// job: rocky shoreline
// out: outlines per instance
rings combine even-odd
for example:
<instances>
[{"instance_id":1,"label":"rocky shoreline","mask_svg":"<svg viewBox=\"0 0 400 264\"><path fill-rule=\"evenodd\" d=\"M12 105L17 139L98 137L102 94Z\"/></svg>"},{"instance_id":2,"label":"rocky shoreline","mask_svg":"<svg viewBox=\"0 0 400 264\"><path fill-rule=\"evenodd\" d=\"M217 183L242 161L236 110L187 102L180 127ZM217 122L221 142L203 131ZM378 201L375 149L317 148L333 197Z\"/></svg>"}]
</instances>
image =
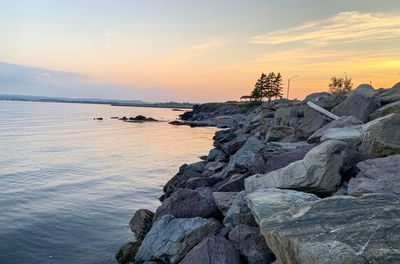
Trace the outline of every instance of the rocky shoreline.
<instances>
[{"instance_id":1,"label":"rocky shoreline","mask_svg":"<svg viewBox=\"0 0 400 264\"><path fill-rule=\"evenodd\" d=\"M234 105L208 105L196 106L193 111L181 115L184 122L207 123L228 127L228 129L217 131L214 137L214 147L205 160L181 166L177 174L167 182L163 189L164 193L160 199L162 203L155 213L145 209L137 210L130 222L131 229L136 235L137 241L124 244L115 256L120 263L180 263L184 264L223 263L230 264L255 263L400 263L400 82L392 88L375 90L369 85L362 85L350 93L317 93L309 95L302 101L277 100L263 103L259 106L242 108ZM309 107L309 101L338 116L335 120ZM214 121L222 119L231 121L222 123Z\"/></svg>"}]
</instances>

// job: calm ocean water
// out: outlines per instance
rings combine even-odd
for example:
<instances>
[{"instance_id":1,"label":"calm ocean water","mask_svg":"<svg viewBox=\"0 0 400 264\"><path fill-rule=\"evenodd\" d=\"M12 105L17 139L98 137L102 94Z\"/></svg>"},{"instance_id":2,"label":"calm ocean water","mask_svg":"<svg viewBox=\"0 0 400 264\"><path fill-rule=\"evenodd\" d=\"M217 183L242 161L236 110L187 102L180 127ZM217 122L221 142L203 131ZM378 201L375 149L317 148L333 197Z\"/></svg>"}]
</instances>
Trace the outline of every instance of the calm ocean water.
<instances>
[{"instance_id":1,"label":"calm ocean water","mask_svg":"<svg viewBox=\"0 0 400 264\"><path fill-rule=\"evenodd\" d=\"M110 116L135 116L139 114L165 120L174 120L180 112L171 111L171 109L124 107L115 107L102 105L25 102L0 101L0 263L116 263L114 256L117 250L122 244L134 240L134 235L130 230L128 224L135 211L141 208L156 209L163 185L174 175L181 164L198 161L198 156L207 154L212 145L215 128L192 128L184 126L171 126L167 122L151 123L129 123L117 120L111 120ZM92 117L103 117L104 121L95 121Z\"/></svg>"}]
</instances>

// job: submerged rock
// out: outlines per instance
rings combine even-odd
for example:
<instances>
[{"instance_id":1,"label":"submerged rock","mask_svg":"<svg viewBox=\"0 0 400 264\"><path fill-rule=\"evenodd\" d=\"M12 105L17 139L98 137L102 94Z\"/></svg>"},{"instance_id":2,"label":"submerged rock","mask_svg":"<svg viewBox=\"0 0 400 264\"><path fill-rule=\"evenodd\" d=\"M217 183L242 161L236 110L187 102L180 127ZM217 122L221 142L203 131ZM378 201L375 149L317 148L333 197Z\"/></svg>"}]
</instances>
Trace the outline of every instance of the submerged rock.
<instances>
[{"instance_id":1,"label":"submerged rock","mask_svg":"<svg viewBox=\"0 0 400 264\"><path fill-rule=\"evenodd\" d=\"M272 188L270 187L298 190L320 194L325 194L334 192L342 180L339 171L343 164L343 160L344 154L343 150L348 146L346 142L334 140L329 140L317 146L308 152L303 159L292 163L282 169L276 170L266 174L259 174L251 176L245 180L245 189L248 193L258 189Z\"/></svg>"},{"instance_id":2,"label":"submerged rock","mask_svg":"<svg viewBox=\"0 0 400 264\"><path fill-rule=\"evenodd\" d=\"M212 221L200 217L192 218L176 218L171 215L165 215L155 222L143 241L136 255L136 261L141 263L147 260L161 260L165 262L174 264L179 262L191 248L203 240L203 239L214 235L216 228L216 224Z\"/></svg>"},{"instance_id":3,"label":"submerged rock","mask_svg":"<svg viewBox=\"0 0 400 264\"><path fill-rule=\"evenodd\" d=\"M389 157L373 159L366 160L357 164L357 167L360 171L355 178L350 179L347 191L349 195L358 196L364 193L377 193L393 195L400 195L400 155L389 156Z\"/></svg>"},{"instance_id":4,"label":"submerged rock","mask_svg":"<svg viewBox=\"0 0 400 264\"><path fill-rule=\"evenodd\" d=\"M134 232L135 233L138 240L143 240L145 236L151 228L153 221L154 213L149 210L145 209L141 209L137 211L136 211L129 223L129 225L133 233Z\"/></svg>"},{"instance_id":5,"label":"submerged rock","mask_svg":"<svg viewBox=\"0 0 400 264\"><path fill-rule=\"evenodd\" d=\"M267 243L274 253L279 263L292 264L305 263L309 264L344 263L398 263L400 259L400 197L383 195L368 195L358 198L347 196L337 196L312 202L289 210L274 214L273 217L263 219L261 223L261 232L266 239Z\"/></svg>"},{"instance_id":6,"label":"submerged rock","mask_svg":"<svg viewBox=\"0 0 400 264\"><path fill-rule=\"evenodd\" d=\"M233 244L222 236L215 236L206 239L197 245L192 249L190 251L180 263L181 264L239 264L241 263L238 251L236 249Z\"/></svg>"},{"instance_id":7,"label":"submerged rock","mask_svg":"<svg viewBox=\"0 0 400 264\"><path fill-rule=\"evenodd\" d=\"M241 224L236 226L229 234L229 239L233 242L235 246L248 264L265 264L272 263L276 259L274 255L270 249L269 249L263 236L262 236L258 227L253 227Z\"/></svg>"}]
</instances>

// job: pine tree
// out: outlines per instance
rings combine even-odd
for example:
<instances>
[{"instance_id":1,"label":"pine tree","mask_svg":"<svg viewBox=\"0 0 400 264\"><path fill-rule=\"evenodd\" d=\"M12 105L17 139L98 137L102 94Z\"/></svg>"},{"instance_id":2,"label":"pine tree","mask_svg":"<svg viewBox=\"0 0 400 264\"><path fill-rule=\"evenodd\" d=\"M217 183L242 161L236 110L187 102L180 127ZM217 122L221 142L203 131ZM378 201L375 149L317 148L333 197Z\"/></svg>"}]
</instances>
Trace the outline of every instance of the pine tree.
<instances>
[{"instance_id":1,"label":"pine tree","mask_svg":"<svg viewBox=\"0 0 400 264\"><path fill-rule=\"evenodd\" d=\"M274 79L273 82L273 94L275 97L276 98L281 98L283 94L282 91L283 90L282 83L282 78L280 73L278 73Z\"/></svg>"},{"instance_id":2,"label":"pine tree","mask_svg":"<svg viewBox=\"0 0 400 264\"><path fill-rule=\"evenodd\" d=\"M254 90L253 90L251 95L254 99L256 101L262 101L263 93L263 80L265 79L266 75L263 73L262 73L260 78L256 82Z\"/></svg>"}]
</instances>

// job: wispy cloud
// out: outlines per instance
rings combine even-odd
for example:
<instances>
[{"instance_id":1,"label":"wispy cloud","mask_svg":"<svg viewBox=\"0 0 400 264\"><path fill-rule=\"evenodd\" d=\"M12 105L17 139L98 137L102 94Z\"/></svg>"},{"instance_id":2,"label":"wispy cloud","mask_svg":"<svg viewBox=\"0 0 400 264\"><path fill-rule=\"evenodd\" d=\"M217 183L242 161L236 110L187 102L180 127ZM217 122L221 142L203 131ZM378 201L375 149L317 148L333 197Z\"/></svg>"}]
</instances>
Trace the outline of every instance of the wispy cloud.
<instances>
[{"instance_id":1,"label":"wispy cloud","mask_svg":"<svg viewBox=\"0 0 400 264\"><path fill-rule=\"evenodd\" d=\"M227 44L227 39L222 37L220 38L215 38L203 43L188 47L182 48L183 49L177 51L172 55L163 60L161 64L169 66L177 64L188 60L206 55L209 52L216 49L221 47Z\"/></svg>"},{"instance_id":2,"label":"wispy cloud","mask_svg":"<svg viewBox=\"0 0 400 264\"><path fill-rule=\"evenodd\" d=\"M391 39L400 37L400 16L392 14L372 13L346 12L342 12L327 19L312 21L302 24L296 27L270 32L264 35L256 36L250 39L250 42L256 44L278 44L292 42L302 42L311 44L317 46L323 46L335 41L348 42L365 42L386 39Z\"/></svg>"}]
</instances>

